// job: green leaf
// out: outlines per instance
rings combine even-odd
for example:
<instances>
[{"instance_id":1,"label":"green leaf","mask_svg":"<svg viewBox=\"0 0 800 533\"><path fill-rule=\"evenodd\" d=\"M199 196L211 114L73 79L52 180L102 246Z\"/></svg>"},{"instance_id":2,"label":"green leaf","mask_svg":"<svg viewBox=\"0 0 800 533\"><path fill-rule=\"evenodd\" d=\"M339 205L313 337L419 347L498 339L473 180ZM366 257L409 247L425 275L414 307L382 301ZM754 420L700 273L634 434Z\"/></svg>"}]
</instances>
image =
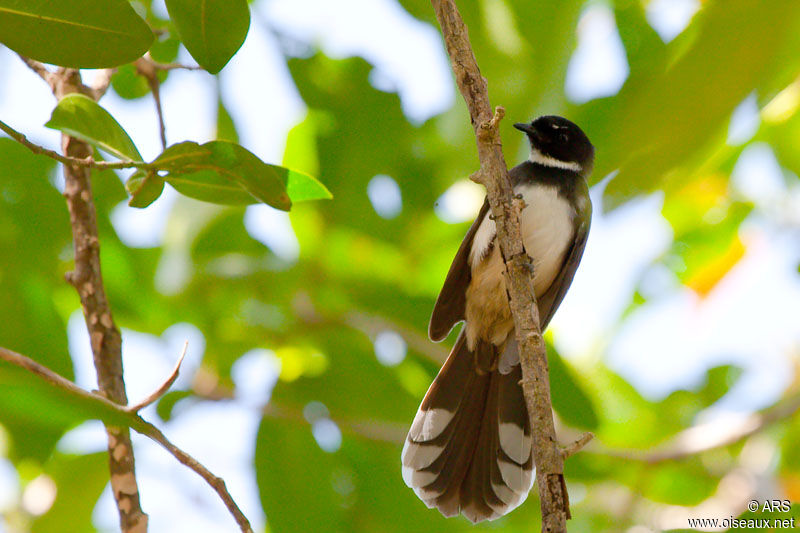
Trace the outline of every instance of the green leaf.
<instances>
[{"instance_id":1,"label":"green leaf","mask_svg":"<svg viewBox=\"0 0 800 533\"><path fill-rule=\"evenodd\" d=\"M161 398L156 405L156 411L159 417L165 422L171 420L176 406L182 400L193 397L192 391L176 390L174 391L170 391Z\"/></svg>"},{"instance_id":2,"label":"green leaf","mask_svg":"<svg viewBox=\"0 0 800 533\"><path fill-rule=\"evenodd\" d=\"M151 57L154 61L167 64L176 61L178 56L180 41L174 36L168 34L162 36L154 42L149 51Z\"/></svg>"},{"instance_id":3,"label":"green leaf","mask_svg":"<svg viewBox=\"0 0 800 533\"><path fill-rule=\"evenodd\" d=\"M235 143L239 143L239 136L234 122L223 102L221 95L218 92L217 107L216 138L219 140L223 140Z\"/></svg>"},{"instance_id":4,"label":"green leaf","mask_svg":"<svg viewBox=\"0 0 800 533\"><path fill-rule=\"evenodd\" d=\"M143 208L147 207L160 197L164 187L164 180L153 172L148 173L142 170L139 170L130 177L126 183L126 189L131 196L128 205L132 207Z\"/></svg>"},{"instance_id":5,"label":"green leaf","mask_svg":"<svg viewBox=\"0 0 800 533\"><path fill-rule=\"evenodd\" d=\"M338 461L333 455L323 452L315 441L308 424L264 418L261 422L256 439L255 458L255 470L262 506L269 519L271 530L284 532L323 531L335 532L344 530L342 498L334 489L332 482ZM313 505L308 505L303 496L313 490Z\"/></svg>"},{"instance_id":6,"label":"green leaf","mask_svg":"<svg viewBox=\"0 0 800 533\"><path fill-rule=\"evenodd\" d=\"M736 383L743 374L742 368L732 365L722 365L717 367L712 368L707 371L707 382L697 393L698 398L702 403L703 407L707 407L712 405L726 394Z\"/></svg>"},{"instance_id":7,"label":"green leaf","mask_svg":"<svg viewBox=\"0 0 800 533\"><path fill-rule=\"evenodd\" d=\"M186 141L167 148L153 163L169 172L163 178L178 191L189 197L213 203L236 205L245 205L255 203L256 199L234 181L229 179L214 168L200 169L204 167L210 167L211 152L203 145L190 141Z\"/></svg>"},{"instance_id":8,"label":"green leaf","mask_svg":"<svg viewBox=\"0 0 800 533\"><path fill-rule=\"evenodd\" d=\"M362 439L348 433L343 434L341 448L333 453L324 452L314 439L311 426L302 417L298 420L262 419L256 439L255 452L255 470L260 498L272 532L365 532L403 533L409 531L434 531L439 532L464 531L464 521L448 520L436 512L428 510L402 481L399 464L400 444L390 444ZM313 506L307 503L313 498Z\"/></svg>"},{"instance_id":9,"label":"green leaf","mask_svg":"<svg viewBox=\"0 0 800 533\"><path fill-rule=\"evenodd\" d=\"M64 531L64 525L69 524L70 531L93 531L92 514L97 501L108 482L108 457L106 451L87 455L65 455L58 453L54 454L45 466L45 471L53 480L58 488L53 506L45 514L34 519L30 531L34 533L58 533Z\"/></svg>"},{"instance_id":10,"label":"green leaf","mask_svg":"<svg viewBox=\"0 0 800 533\"><path fill-rule=\"evenodd\" d=\"M242 45L248 32L250 21L250 14L246 0L166 0L166 6L170 16L176 27L183 43L194 59L210 73L215 74L221 70Z\"/></svg>"},{"instance_id":11,"label":"green leaf","mask_svg":"<svg viewBox=\"0 0 800 533\"><path fill-rule=\"evenodd\" d=\"M51 119L44 125L49 128L58 130L89 143L102 150L124 160L142 161L142 157L129 136L116 120L104 109L94 101L86 96L78 94L70 94L62 99L53 111Z\"/></svg>"},{"instance_id":12,"label":"green leaf","mask_svg":"<svg viewBox=\"0 0 800 533\"><path fill-rule=\"evenodd\" d=\"M330 199L333 197L329 190L320 182L315 178L306 174L294 170L284 169L288 171L287 182L287 191L291 200L295 202L323 199ZM275 167L279 169L285 167Z\"/></svg>"},{"instance_id":13,"label":"green leaf","mask_svg":"<svg viewBox=\"0 0 800 533\"><path fill-rule=\"evenodd\" d=\"M319 117L312 113L308 113L305 119L296 125L288 132L284 152L282 163L284 166L297 169L315 175L319 175L319 160L316 139L319 127L317 123L321 121Z\"/></svg>"},{"instance_id":14,"label":"green leaf","mask_svg":"<svg viewBox=\"0 0 800 533\"><path fill-rule=\"evenodd\" d=\"M619 94L612 98L590 102L584 109L588 114L577 119L586 124L590 138L599 140L597 164L591 180L596 183L618 167L619 172L606 186L603 193L603 209L610 210L639 194L665 189L672 182L688 179L721 143L732 112L750 94L776 75L796 77L800 64L796 53L800 4L789 0L781 0L771 4L768 10L757 0L734 0L724 3L709 3L698 14L684 33L667 46L669 60L660 71L653 72L641 69L632 72ZM651 53L633 66L659 64L660 59Z\"/></svg>"},{"instance_id":15,"label":"green leaf","mask_svg":"<svg viewBox=\"0 0 800 533\"><path fill-rule=\"evenodd\" d=\"M137 73L136 68L133 64L126 64L118 68L111 78L112 87L119 96L125 99L136 99L146 95L150 92L150 88L145 78Z\"/></svg>"},{"instance_id":16,"label":"green leaf","mask_svg":"<svg viewBox=\"0 0 800 533\"><path fill-rule=\"evenodd\" d=\"M65 221L64 200L48 178L53 175L55 161L46 157L36 155L11 139L3 137L0 141L0 245L0 256L15 258L4 262L0 270L0 345L30 356L68 379L73 379L74 375L67 344L66 325L57 302L69 293L71 310L77 305L74 291L69 291L62 276L64 262L58 255L70 247L71 238L69 228ZM18 399L9 396L13 393L0 384L0 425L13 444L12 450L18 455L45 460L68 424L36 425L10 411L10 405ZM5 379L6 366L0 365L0 383ZM27 324L37 327L21 327Z\"/></svg>"},{"instance_id":17,"label":"green leaf","mask_svg":"<svg viewBox=\"0 0 800 533\"><path fill-rule=\"evenodd\" d=\"M584 429L596 430L599 423L595 409L592 402L587 394L580 385L578 381L561 357L552 346L548 345L548 355L553 408L567 424Z\"/></svg>"},{"instance_id":18,"label":"green leaf","mask_svg":"<svg viewBox=\"0 0 800 533\"><path fill-rule=\"evenodd\" d=\"M146 52L154 38L150 29L125 0L82 0L79 4L75 2L44 0L0 0L0 42L22 55L47 63L76 68L100 68L117 66L134 60Z\"/></svg>"},{"instance_id":19,"label":"green leaf","mask_svg":"<svg viewBox=\"0 0 800 533\"><path fill-rule=\"evenodd\" d=\"M287 210L291 207L291 201L287 192L287 182L290 171L282 167L267 164L240 145L224 141L213 141L200 145L194 142L189 141L168 147L153 163L169 172L163 178L184 195L201 200L219 204L247 205L260 201L278 209ZM308 188L304 184L300 191L304 191Z\"/></svg>"}]
</instances>

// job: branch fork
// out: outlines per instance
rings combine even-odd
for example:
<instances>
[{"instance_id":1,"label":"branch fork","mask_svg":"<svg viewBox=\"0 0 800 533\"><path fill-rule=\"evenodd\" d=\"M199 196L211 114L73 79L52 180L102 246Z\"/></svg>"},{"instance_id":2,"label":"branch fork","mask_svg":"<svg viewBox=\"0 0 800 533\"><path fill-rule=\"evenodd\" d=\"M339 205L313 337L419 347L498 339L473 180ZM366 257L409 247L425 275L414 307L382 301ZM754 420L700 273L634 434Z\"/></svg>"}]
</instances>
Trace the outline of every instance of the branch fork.
<instances>
[{"instance_id":1,"label":"branch fork","mask_svg":"<svg viewBox=\"0 0 800 533\"><path fill-rule=\"evenodd\" d=\"M223 480L212 473L197 460L170 442L157 427L143 419L131 408L120 405L108 398L108 394L102 390L89 392L79 387L48 368L25 356L0 346L0 359L27 370L40 377L45 381L75 397L79 398L100 409L109 416L114 416L113 422L118 423L124 419L124 424L159 444L180 462L200 475L216 492L238 524L242 533L253 533L249 522L228 491ZM117 441L117 432L108 437L113 453L121 451L124 444ZM123 531L146 531L146 523L141 522ZM173 375L177 377L177 371L173 370L166 382L174 382ZM153 396L164 388L163 384L156 392L148 398ZM180 367L181 357L175 367Z\"/></svg>"},{"instance_id":2,"label":"branch fork","mask_svg":"<svg viewBox=\"0 0 800 533\"><path fill-rule=\"evenodd\" d=\"M566 446L561 449L561 453L564 459L566 459L571 456L578 452L582 449L594 438L594 434L591 432L586 432L573 442Z\"/></svg>"},{"instance_id":3,"label":"branch fork","mask_svg":"<svg viewBox=\"0 0 800 533\"><path fill-rule=\"evenodd\" d=\"M481 123L477 129L477 133L479 140L494 143L500 145L499 126L500 121L505 117L505 110L503 106L497 106L494 111L494 115L488 120Z\"/></svg>"},{"instance_id":4,"label":"branch fork","mask_svg":"<svg viewBox=\"0 0 800 533\"><path fill-rule=\"evenodd\" d=\"M24 135L0 121L0 129L35 153L45 155L62 163L65 177L64 196L69 210L76 267L64 277L78 292L90 340L99 388L98 392L91 394L25 356L0 348L0 358L29 370L56 386L93 403L96 408L100 406L106 426L111 487L119 514L120 528L123 533L147 533L148 515L142 510L135 472L134 457L129 428L148 436L163 446L180 462L194 470L212 486L233 516L243 533L253 533L250 524L226 489L223 481L186 453L170 443L159 429L138 416L138 411L163 396L176 379L186 351L186 346L173 371L157 390L139 403L129 407L123 375L121 351L121 334L114 322L102 279L96 213L91 190L90 168L143 168L154 170L155 166L146 163L125 161L118 163L95 162L88 144L62 133L63 155L30 142ZM98 101L108 89L113 70L106 68L90 87L84 84L79 70L61 67L53 72L39 62L20 56L24 63L47 83L58 101L71 93L81 93ZM158 103L157 85L154 93ZM165 142L162 125L162 143Z\"/></svg>"},{"instance_id":5,"label":"branch fork","mask_svg":"<svg viewBox=\"0 0 800 533\"><path fill-rule=\"evenodd\" d=\"M173 369L161 386L148 396L136 404L127 407L126 410L132 413L136 413L157 401L166 394L179 375L180 368L186 354L188 347L188 340L184 344L182 351Z\"/></svg>"}]
</instances>

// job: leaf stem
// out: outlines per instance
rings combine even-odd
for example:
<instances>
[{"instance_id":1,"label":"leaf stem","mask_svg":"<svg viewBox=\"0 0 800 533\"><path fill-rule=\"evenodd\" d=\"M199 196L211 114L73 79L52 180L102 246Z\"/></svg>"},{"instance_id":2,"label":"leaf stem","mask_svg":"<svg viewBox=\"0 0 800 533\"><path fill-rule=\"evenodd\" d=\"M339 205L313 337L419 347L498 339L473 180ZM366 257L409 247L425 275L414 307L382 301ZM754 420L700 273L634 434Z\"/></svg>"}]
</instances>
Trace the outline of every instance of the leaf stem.
<instances>
[{"instance_id":1,"label":"leaf stem","mask_svg":"<svg viewBox=\"0 0 800 533\"><path fill-rule=\"evenodd\" d=\"M138 169L158 171L163 169L157 164L138 161L121 161L115 162L97 161L91 156L84 158L63 155L59 153L36 144L27 139L25 135L11 127L0 119L0 129L7 134L13 139L29 149L33 153L46 156L59 162L65 165L102 170L117 170L134 168Z\"/></svg>"}]
</instances>

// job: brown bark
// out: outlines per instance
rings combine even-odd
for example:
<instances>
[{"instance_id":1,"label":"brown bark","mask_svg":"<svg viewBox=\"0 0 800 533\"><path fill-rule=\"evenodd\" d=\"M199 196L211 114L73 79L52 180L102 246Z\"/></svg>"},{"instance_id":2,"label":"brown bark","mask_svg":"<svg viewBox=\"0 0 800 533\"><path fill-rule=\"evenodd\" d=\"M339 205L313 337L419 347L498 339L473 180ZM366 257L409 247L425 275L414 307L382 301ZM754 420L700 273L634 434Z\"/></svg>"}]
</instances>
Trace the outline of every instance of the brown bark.
<instances>
[{"instance_id":1,"label":"brown bark","mask_svg":"<svg viewBox=\"0 0 800 533\"><path fill-rule=\"evenodd\" d=\"M253 533L249 522L227 490L224 480L216 476L191 456L171 443L158 428L139 417L138 410L152 403L165 394L177 377L186 349L186 345L171 374L157 390L136 405L129 406L124 384L121 354L121 335L114 322L105 293L100 266L98 231L91 187L90 168L147 168L147 164L126 162L118 163L94 162L90 146L68 135L62 135L62 155L32 143L22 134L0 121L0 129L35 153L45 155L63 163L65 171L65 196L70 214L76 268L65 276L78 292L89 334L100 390L98 395L91 394L29 358L0 347L0 358L36 374L51 384L101 408L105 415L108 444L112 490L119 510L121 530L126 533L143 533L147 531L148 518L140 506L129 427L157 442L180 462L195 471L215 490L234 518L243 533ZM78 70L62 68L52 72L39 62L20 56L23 61L46 81L59 101L68 94L78 92L98 100L109 87L112 70L106 69L93 88L84 85ZM192 68L166 65L159 68ZM114 423L125 424L119 428Z\"/></svg>"},{"instance_id":2,"label":"brown bark","mask_svg":"<svg viewBox=\"0 0 800 533\"><path fill-rule=\"evenodd\" d=\"M504 114L503 108L498 108L492 116L486 80L481 75L470 44L467 30L453 0L431 0L439 22L458 86L467 105L476 137L478 154L481 167L473 179L486 187L488 200L496 223L497 237L506 267L506 278L510 307L514 319L523 375L522 386L531 421L534 457L542 518L542 532L566 532L566 520L569 516L569 504L563 474L563 457L556 440L550 396L546 351L539 324L538 310L533 289L533 267L523 247L519 224L520 202L513 199L512 189L502 149L498 125Z\"/></svg>"},{"instance_id":3,"label":"brown bark","mask_svg":"<svg viewBox=\"0 0 800 533\"><path fill-rule=\"evenodd\" d=\"M98 233L90 179L90 169L81 166L64 165L65 186L64 193L70 214L75 260L75 269L67 274L67 279L76 289L79 295L90 340L100 393L119 405L127 405L121 354L121 335L115 324L106 296L101 273ZM138 486L135 474L135 463L129 428L107 426L110 478L112 490L119 512L121 530L126 533L142 533L147 531L148 516L141 509ZM79 71L68 69L59 69L54 93L59 100L70 93L81 92L83 87ZM83 142L64 134L62 138L62 151L66 156L84 159L92 155L91 147Z\"/></svg>"}]
</instances>

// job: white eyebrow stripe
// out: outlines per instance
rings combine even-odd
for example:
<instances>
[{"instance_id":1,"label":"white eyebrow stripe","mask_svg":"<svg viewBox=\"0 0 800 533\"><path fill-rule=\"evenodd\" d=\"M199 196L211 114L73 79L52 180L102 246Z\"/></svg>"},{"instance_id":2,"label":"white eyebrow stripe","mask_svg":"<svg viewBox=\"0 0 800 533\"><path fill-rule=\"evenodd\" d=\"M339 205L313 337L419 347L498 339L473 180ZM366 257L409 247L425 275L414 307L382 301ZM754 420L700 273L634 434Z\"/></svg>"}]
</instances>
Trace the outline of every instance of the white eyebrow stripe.
<instances>
[{"instance_id":1,"label":"white eyebrow stripe","mask_svg":"<svg viewBox=\"0 0 800 533\"><path fill-rule=\"evenodd\" d=\"M579 163L575 162L562 161L550 156L545 155L535 148L532 148L529 159L531 162L540 164L544 166L564 169L573 171L577 173L581 173L583 169Z\"/></svg>"}]
</instances>

